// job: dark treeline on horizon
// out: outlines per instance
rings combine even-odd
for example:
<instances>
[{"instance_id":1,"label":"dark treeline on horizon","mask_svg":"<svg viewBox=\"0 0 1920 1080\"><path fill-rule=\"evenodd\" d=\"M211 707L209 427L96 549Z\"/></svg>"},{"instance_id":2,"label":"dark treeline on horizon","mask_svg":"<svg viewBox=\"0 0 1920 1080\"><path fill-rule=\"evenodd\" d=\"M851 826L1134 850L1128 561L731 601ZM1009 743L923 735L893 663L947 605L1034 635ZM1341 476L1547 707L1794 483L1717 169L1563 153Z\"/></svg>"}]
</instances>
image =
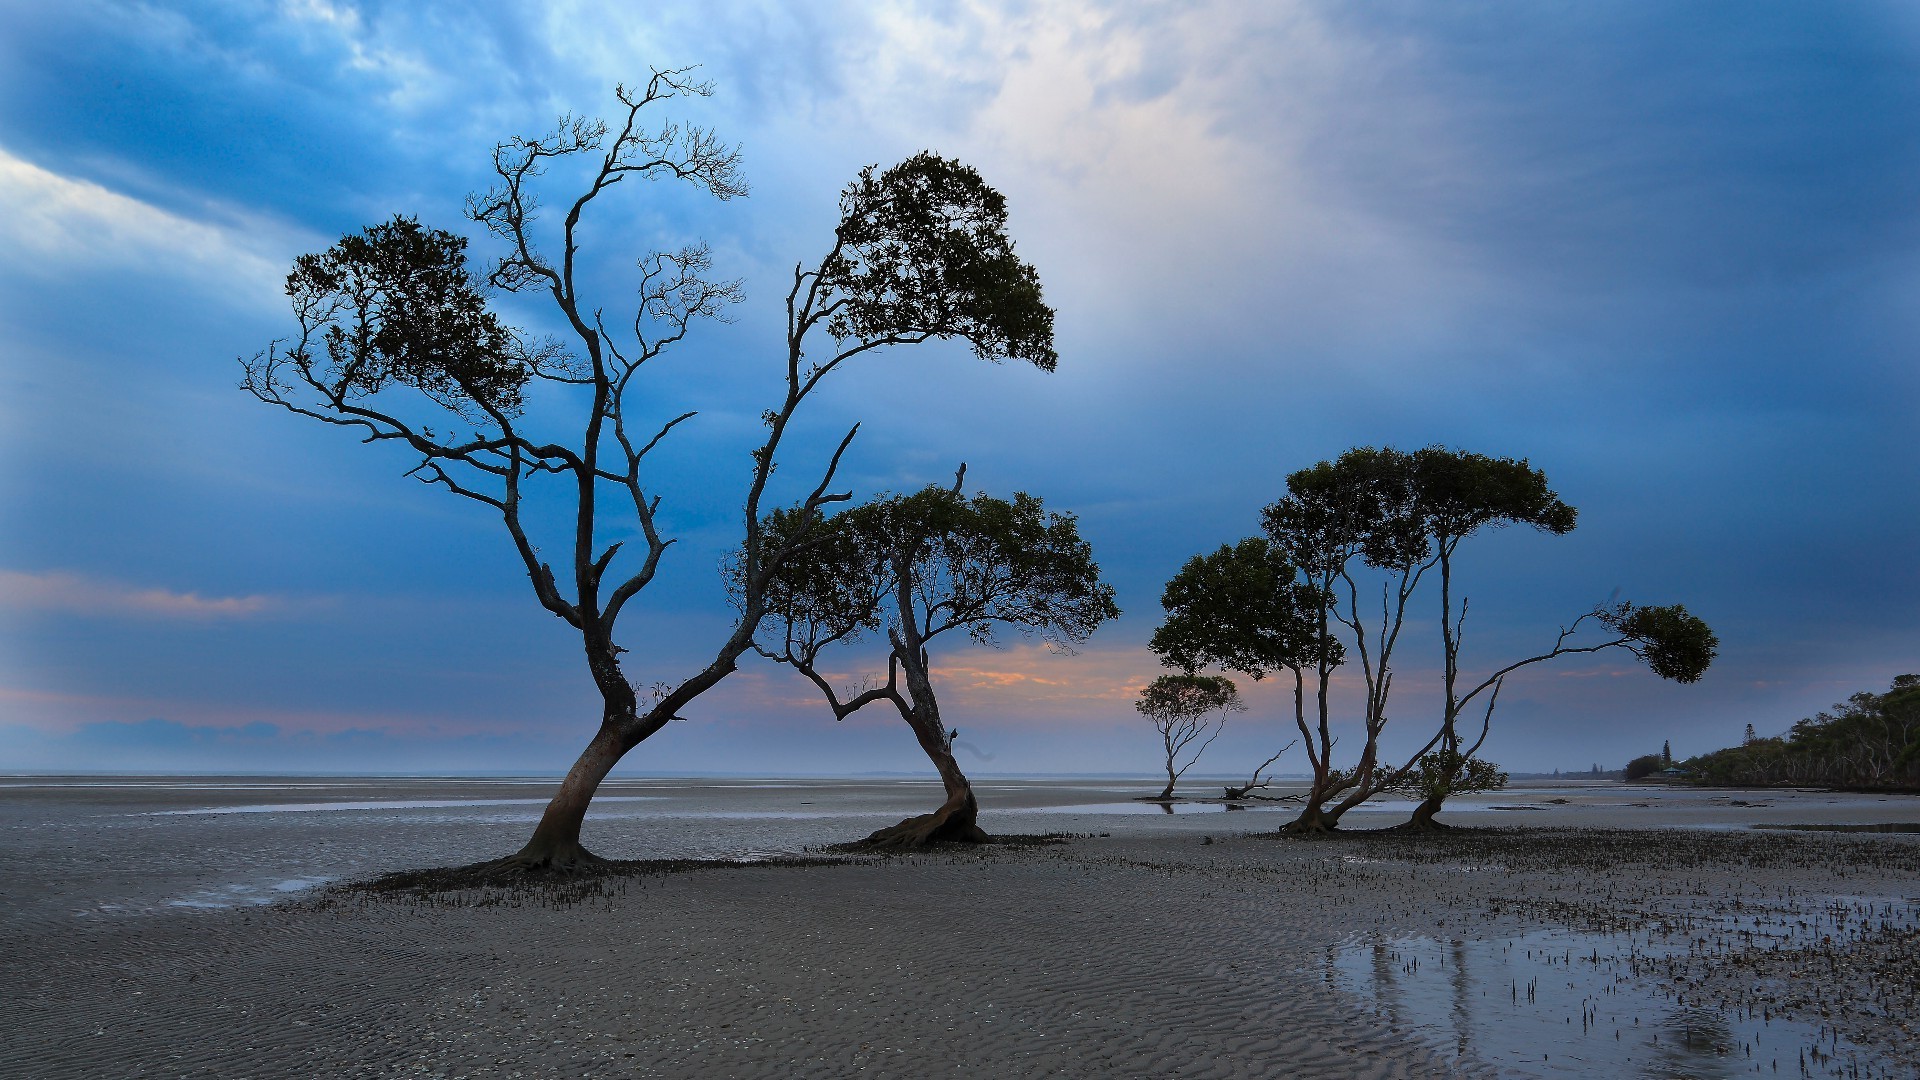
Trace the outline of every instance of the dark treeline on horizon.
<instances>
[{"instance_id":1,"label":"dark treeline on horizon","mask_svg":"<svg viewBox=\"0 0 1920 1080\"><path fill-rule=\"evenodd\" d=\"M1686 760L1684 767L1700 782L1733 785L1821 785L1849 788L1920 790L1920 675L1907 674L1896 677L1886 693L1859 692L1829 711L1798 721L1784 736L1756 737L1750 724L1744 743Z\"/></svg>"}]
</instances>

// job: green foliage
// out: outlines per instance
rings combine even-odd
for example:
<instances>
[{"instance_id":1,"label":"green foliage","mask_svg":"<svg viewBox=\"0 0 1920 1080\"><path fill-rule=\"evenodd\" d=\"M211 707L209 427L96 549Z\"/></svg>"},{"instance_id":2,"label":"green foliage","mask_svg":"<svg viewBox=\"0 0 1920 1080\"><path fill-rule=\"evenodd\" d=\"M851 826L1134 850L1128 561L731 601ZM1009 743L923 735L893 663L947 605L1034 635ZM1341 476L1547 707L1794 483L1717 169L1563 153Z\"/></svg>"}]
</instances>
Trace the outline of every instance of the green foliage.
<instances>
[{"instance_id":1,"label":"green foliage","mask_svg":"<svg viewBox=\"0 0 1920 1080\"><path fill-rule=\"evenodd\" d=\"M1625 647L1641 658L1657 676L1682 683L1697 682L1717 655L1719 640L1705 622L1687 612L1684 606L1640 606L1623 603L1596 612L1602 623L1626 639Z\"/></svg>"},{"instance_id":2,"label":"green foliage","mask_svg":"<svg viewBox=\"0 0 1920 1080\"><path fill-rule=\"evenodd\" d=\"M414 218L400 216L346 237L325 252L298 257L285 287L297 313L327 326L322 337L330 365L325 378L343 398L376 393L391 382L412 387L464 417L475 406L509 415L517 413L537 359L487 307L484 289L468 268L464 237L422 227Z\"/></svg>"},{"instance_id":3,"label":"green foliage","mask_svg":"<svg viewBox=\"0 0 1920 1080\"><path fill-rule=\"evenodd\" d=\"M1313 664L1320 619L1330 601L1326 591L1297 580L1298 572L1276 545L1263 538L1251 538L1190 559L1167 585L1161 601L1169 615L1150 640L1150 646L1167 664L1191 671L1210 664L1246 674L1257 681L1278 668ZM1342 656L1338 642L1327 642L1331 659L1336 665Z\"/></svg>"},{"instance_id":4,"label":"green foliage","mask_svg":"<svg viewBox=\"0 0 1920 1080\"><path fill-rule=\"evenodd\" d=\"M1102 622L1119 616L1112 588L1102 582L1089 545L1079 536L1073 515L1047 512L1039 498L1022 493L1007 501L981 493L969 499L945 488L930 487L910 495L884 497L821 520L787 511L768 516L763 532L770 551L800 532L803 545L783 562L768 593L768 615L785 626L791 645L815 652L828 641L851 639L908 615L895 600L905 582L918 635L926 639L958 627L983 644L993 644L996 627L1011 626L1059 644L1084 640Z\"/></svg>"},{"instance_id":5,"label":"green foliage","mask_svg":"<svg viewBox=\"0 0 1920 1080\"><path fill-rule=\"evenodd\" d=\"M1412 455L1395 450L1365 447L1349 450L1336 460L1293 472L1287 479L1288 495L1263 510L1263 526L1270 539L1311 578L1323 580L1342 571L1356 554L1374 568L1397 570L1416 566L1429 556L1431 549L1419 505Z\"/></svg>"},{"instance_id":6,"label":"green foliage","mask_svg":"<svg viewBox=\"0 0 1920 1080\"><path fill-rule=\"evenodd\" d=\"M1464 756L1454 750L1437 750L1422 756L1413 766L1398 777L1388 790L1421 801L1438 801L1454 795L1503 789L1507 785L1508 775L1492 763L1478 758Z\"/></svg>"},{"instance_id":7,"label":"green foliage","mask_svg":"<svg viewBox=\"0 0 1920 1080\"><path fill-rule=\"evenodd\" d=\"M1641 779L1659 772L1666 767L1666 762L1661 754L1655 753L1634 758L1625 766L1624 777L1628 781Z\"/></svg>"},{"instance_id":8,"label":"green foliage","mask_svg":"<svg viewBox=\"0 0 1920 1080\"><path fill-rule=\"evenodd\" d=\"M1350 449L1338 459L1295 472L1287 478L1288 495L1264 510L1265 529L1291 560L1311 574L1335 572L1357 553L1373 568L1395 570L1415 567L1432 557L1436 543L1446 550L1482 527L1524 523L1557 535L1573 530L1578 512L1552 492L1544 473L1522 460L1496 458L1432 446L1414 452L1368 447Z\"/></svg>"},{"instance_id":9,"label":"green foliage","mask_svg":"<svg viewBox=\"0 0 1920 1080\"><path fill-rule=\"evenodd\" d=\"M1920 787L1920 679L1906 674L1895 678L1886 693L1858 692L1831 710L1796 722L1784 737L1759 738L1688 760L1685 766L1704 782L1729 785L1818 784L1846 787L1911 789Z\"/></svg>"},{"instance_id":10,"label":"green foliage","mask_svg":"<svg viewBox=\"0 0 1920 1080\"><path fill-rule=\"evenodd\" d=\"M1523 523L1555 535L1564 535L1574 529L1578 512L1553 493L1543 472L1530 466L1525 459L1496 458L1434 446L1413 453L1414 484L1419 493L1420 510L1429 531L1443 544L1463 538L1484 527Z\"/></svg>"},{"instance_id":11,"label":"green foliage","mask_svg":"<svg viewBox=\"0 0 1920 1080\"><path fill-rule=\"evenodd\" d=\"M821 286L834 305L826 327L836 339L869 341L961 337L984 359L1016 358L1051 372L1058 361L1053 345L1054 312L1043 301L1038 272L1018 258L1006 233L1006 201L969 166L923 152L879 174L870 166L843 192L836 253L822 268Z\"/></svg>"},{"instance_id":12,"label":"green foliage","mask_svg":"<svg viewBox=\"0 0 1920 1080\"><path fill-rule=\"evenodd\" d=\"M1135 706L1137 711L1162 725L1185 720L1196 720L1216 712L1227 713L1244 711L1235 684L1226 677L1185 673L1161 675L1142 689Z\"/></svg>"}]
</instances>

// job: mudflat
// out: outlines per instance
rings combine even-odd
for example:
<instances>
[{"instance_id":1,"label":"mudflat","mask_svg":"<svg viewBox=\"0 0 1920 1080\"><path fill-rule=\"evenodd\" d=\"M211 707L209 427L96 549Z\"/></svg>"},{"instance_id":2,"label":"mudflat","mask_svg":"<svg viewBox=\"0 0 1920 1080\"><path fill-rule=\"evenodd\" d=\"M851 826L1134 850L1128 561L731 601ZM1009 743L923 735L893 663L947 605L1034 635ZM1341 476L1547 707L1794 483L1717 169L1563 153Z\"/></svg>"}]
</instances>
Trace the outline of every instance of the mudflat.
<instances>
[{"instance_id":1,"label":"mudflat","mask_svg":"<svg viewBox=\"0 0 1920 1080\"><path fill-rule=\"evenodd\" d=\"M1304 842L1272 836L1285 812L1191 804L1175 815L1128 805L1125 783L982 783L989 831L1075 834L1058 843L873 858L807 854L924 803L929 790L908 782L634 781L615 786L588 842L608 856L691 860L804 854L815 862L720 864L546 886L387 893L352 886L380 871L467 861L509 849L538 810L539 781L14 780L0 794L7 873L0 891L0 1074L12 1076L1504 1076L1916 1075L1920 1044L1911 1028L1920 969L1920 834L1749 829L1749 824L1920 824L1920 801L1869 796L1551 787L1499 793L1453 819L1464 828L1439 836L1348 835ZM1354 824L1390 824L1391 807Z\"/></svg>"}]
</instances>

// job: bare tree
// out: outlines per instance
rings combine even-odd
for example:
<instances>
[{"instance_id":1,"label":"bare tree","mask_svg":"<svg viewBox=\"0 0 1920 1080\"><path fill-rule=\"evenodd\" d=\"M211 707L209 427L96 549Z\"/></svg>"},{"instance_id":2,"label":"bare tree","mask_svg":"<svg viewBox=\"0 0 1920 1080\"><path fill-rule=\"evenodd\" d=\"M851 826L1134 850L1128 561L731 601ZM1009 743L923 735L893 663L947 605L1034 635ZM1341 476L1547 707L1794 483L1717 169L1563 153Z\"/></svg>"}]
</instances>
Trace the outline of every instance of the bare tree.
<instances>
[{"instance_id":1,"label":"bare tree","mask_svg":"<svg viewBox=\"0 0 1920 1080\"><path fill-rule=\"evenodd\" d=\"M1167 781L1157 799L1171 800L1179 777L1193 765L1223 730L1228 714L1244 711L1236 686L1226 677L1184 673L1160 676L1141 690L1135 708L1153 723L1162 740ZM1183 765L1179 763L1180 756L1195 742L1199 743Z\"/></svg>"},{"instance_id":2,"label":"bare tree","mask_svg":"<svg viewBox=\"0 0 1920 1080\"><path fill-rule=\"evenodd\" d=\"M1289 750L1298 743L1297 739L1291 740L1268 758L1256 765L1249 780L1244 785L1226 785L1223 789L1224 798L1231 800L1247 799L1254 791L1270 787L1271 775L1266 772L1273 765ZM1297 796L1284 796L1283 799L1291 799Z\"/></svg>"},{"instance_id":3,"label":"bare tree","mask_svg":"<svg viewBox=\"0 0 1920 1080\"><path fill-rule=\"evenodd\" d=\"M667 533L648 457L692 412L646 422L640 374L703 320L717 318L740 297L739 282L711 280L709 252L699 245L642 257L632 318L610 324L579 278L584 221L606 193L645 180L681 180L723 201L746 194L737 151L704 129L666 121L651 129L642 122L662 102L712 92L684 70L656 71L642 90L616 89L623 111L615 124L564 116L548 135L503 141L492 156L498 186L468 199L468 215L506 245L506 252L482 279L467 267L464 239L399 218L297 261L287 283L299 334L244 361L244 388L271 405L417 454L411 474L498 513L542 606L576 632L602 704L599 725L522 849L499 864L503 869L571 869L598 861L579 841L584 815L601 781L619 760L733 671L764 614L765 592L791 549L761 542L761 508L783 438L802 402L847 359L885 346L964 336L984 358L1014 357L1052 368L1051 321L1031 269L1014 261L1002 235L1004 208L968 188L971 171L925 154L902 166L908 182L889 185L868 169L844 191L833 246L813 269L797 265L789 294L784 395L763 416L769 432L752 454L743 510L746 555L737 575L740 617L704 667L643 695L624 671L614 626L631 601L652 582L673 540ZM565 327L565 341L539 340L508 326L487 306L487 287L545 296ZM536 483L571 503L554 561L543 555L523 500ZM551 167L584 162L584 184L565 206L557 230L539 223L537 185ZM848 496L828 490L858 426L842 438L794 510L804 517ZM533 431L522 405L534 385L565 404L570 416ZM617 519L638 533L639 551L605 537ZM1018 319L994 318L1011 295ZM823 335L831 341L816 360L808 345Z\"/></svg>"}]
</instances>

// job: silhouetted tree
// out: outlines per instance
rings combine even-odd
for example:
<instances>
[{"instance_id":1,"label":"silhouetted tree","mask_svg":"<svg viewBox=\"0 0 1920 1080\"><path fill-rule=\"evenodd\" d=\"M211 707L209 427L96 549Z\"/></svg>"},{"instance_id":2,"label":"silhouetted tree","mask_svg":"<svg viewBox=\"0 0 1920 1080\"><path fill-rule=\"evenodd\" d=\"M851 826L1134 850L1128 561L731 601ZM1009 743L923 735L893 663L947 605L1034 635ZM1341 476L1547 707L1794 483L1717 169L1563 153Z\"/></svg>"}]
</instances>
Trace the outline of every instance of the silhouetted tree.
<instances>
[{"instance_id":1,"label":"silhouetted tree","mask_svg":"<svg viewBox=\"0 0 1920 1080\"><path fill-rule=\"evenodd\" d=\"M1244 711L1235 684L1225 677L1185 673L1160 676L1143 688L1136 702L1136 710L1151 721L1162 739L1167 783L1157 798L1164 801L1172 798L1179 777L1192 766L1223 730L1228 714ZM1200 742L1183 765L1177 759L1195 742Z\"/></svg>"},{"instance_id":2,"label":"silhouetted tree","mask_svg":"<svg viewBox=\"0 0 1920 1080\"><path fill-rule=\"evenodd\" d=\"M946 798L937 810L873 833L864 843L884 847L913 847L939 841L981 842L988 837L977 825L977 801L951 750L958 733L945 727L935 695L929 643L958 629L980 644L993 644L998 630L1009 626L1059 647L1086 639L1099 624L1120 614L1072 515L1046 512L1039 498L1017 493L1010 502L980 493L969 499L961 494L964 466L952 488L929 487L911 495L881 498L817 521L806 509L774 511L762 530L762 542L791 552L765 594L766 623L757 648L763 656L794 667L820 690L838 720L880 701L892 704L941 776ZM820 670L820 655L831 646L854 642L871 633L885 636L889 664L885 683L856 686L843 697Z\"/></svg>"},{"instance_id":3,"label":"silhouetted tree","mask_svg":"<svg viewBox=\"0 0 1920 1080\"><path fill-rule=\"evenodd\" d=\"M597 860L580 844L580 828L593 793L614 764L735 669L765 611L765 590L792 550L761 542L762 504L779 447L800 404L845 360L878 348L944 338L965 338L983 359L1015 358L1052 370L1051 319L1033 269L1017 259L1004 232L1005 202L970 168L924 153L880 174L867 168L843 193L832 247L812 269L797 265L788 297L784 395L763 415L769 432L753 453L744 499L745 559L738 572L740 618L704 667L642 695L623 669L613 629L628 604L652 582L670 545L648 456L692 412L649 422L641 372L691 331L741 298L738 282L712 280L710 255L701 245L642 257L632 318L608 324L578 275L585 219L607 192L645 180L680 179L723 201L746 194L737 151L704 129L667 122L648 130L642 113L675 97L708 95L711 87L680 70L656 72L641 91L616 90L624 112L616 125L564 116L550 135L501 142L492 156L499 185L468 200L468 215L504 244L505 252L484 276L468 267L464 239L400 217L297 261L287 283L299 334L244 361L244 388L266 402L419 456L411 474L499 513L541 605L576 632L603 705L597 731L567 775L526 845L503 868L571 868ZM543 296L566 328L566 342L537 339L505 324L488 305L488 287ZM569 504L557 561L543 556L523 501L536 484ZM553 227L539 222L536 183L553 167L584 162L584 179ZM847 496L828 491L854 431L847 432L794 512L804 517ZM537 425L521 411L527 390L547 386L552 403ZM640 551L623 554L630 541L606 541L609 532L634 532Z\"/></svg>"},{"instance_id":4,"label":"silhouetted tree","mask_svg":"<svg viewBox=\"0 0 1920 1080\"><path fill-rule=\"evenodd\" d=\"M1270 671L1286 670L1293 675L1294 717L1307 751L1313 774L1301 817L1290 828L1319 830L1319 808L1337 792L1346 774L1332 766L1333 736L1329 690L1332 674L1344 662L1345 650L1334 634L1332 616L1334 572L1327 557L1314 559L1315 575L1291 562L1285 549L1262 536L1189 559L1165 588L1161 602L1168 615L1149 643L1165 664L1190 672L1212 665L1262 681ZM1310 721L1307 701L1311 694L1315 710ZM1294 546L1310 556L1303 542Z\"/></svg>"},{"instance_id":5,"label":"silhouetted tree","mask_svg":"<svg viewBox=\"0 0 1920 1080\"><path fill-rule=\"evenodd\" d=\"M1287 476L1288 495L1262 510L1265 531L1333 601L1328 609L1346 631L1352 654L1358 657L1365 691L1361 748L1352 768L1327 768L1327 783L1309 791L1301 816L1288 827L1295 831L1315 832L1335 828L1342 814L1382 791L1392 777L1379 766L1379 740L1388 722L1387 707L1393 680L1393 657L1411 600L1435 559L1420 500L1415 456L1394 449L1363 447ZM1323 758L1331 758L1331 740L1321 747Z\"/></svg>"}]
</instances>

